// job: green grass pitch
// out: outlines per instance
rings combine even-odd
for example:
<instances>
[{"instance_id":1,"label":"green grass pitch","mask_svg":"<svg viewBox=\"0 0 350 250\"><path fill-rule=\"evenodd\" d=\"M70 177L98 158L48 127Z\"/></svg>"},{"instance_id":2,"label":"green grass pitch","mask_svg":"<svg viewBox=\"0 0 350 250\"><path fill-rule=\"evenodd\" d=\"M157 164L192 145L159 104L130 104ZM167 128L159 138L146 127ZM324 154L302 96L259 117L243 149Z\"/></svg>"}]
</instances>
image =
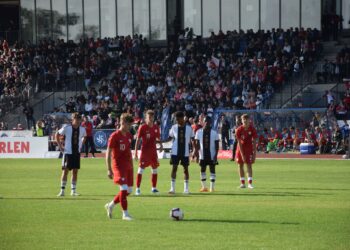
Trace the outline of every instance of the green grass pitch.
<instances>
[{"instance_id":1,"label":"green grass pitch","mask_svg":"<svg viewBox=\"0 0 350 250\"><path fill-rule=\"evenodd\" d=\"M193 163L190 167L190 196L183 196L183 173L179 167L177 183L177 195L171 196L167 195L170 185L170 168L168 160L161 160L159 183L160 196L153 196L150 192L150 169L146 170L143 177L141 197L129 196L129 211L135 220L130 222L121 220L121 214L119 205L114 211L114 219L108 220L103 205L112 199L118 188L107 177L103 159L82 159L82 169L80 170L77 191L83 195L79 197L70 197L70 180L67 185L66 197L57 199L56 195L59 191L60 161L55 159L51 160L23 160L0 160L0 249L236 249L350 249L350 162L335 160L258 160L254 167L254 190L241 190L236 188L239 184L236 168L231 161L221 161L217 169L217 179L216 192L204 194L198 192L200 185L198 165ZM178 222L169 219L169 210L174 207L181 207L185 214L185 219Z\"/></svg>"}]
</instances>

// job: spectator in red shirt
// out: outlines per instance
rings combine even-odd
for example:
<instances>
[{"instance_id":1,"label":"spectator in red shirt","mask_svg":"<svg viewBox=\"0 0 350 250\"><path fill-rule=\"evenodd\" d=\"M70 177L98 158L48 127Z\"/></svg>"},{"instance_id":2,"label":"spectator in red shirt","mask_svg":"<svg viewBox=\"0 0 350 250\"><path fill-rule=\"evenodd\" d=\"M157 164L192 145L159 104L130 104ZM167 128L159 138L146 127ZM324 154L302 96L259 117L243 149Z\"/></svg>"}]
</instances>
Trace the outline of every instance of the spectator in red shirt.
<instances>
[{"instance_id":1,"label":"spectator in red shirt","mask_svg":"<svg viewBox=\"0 0 350 250\"><path fill-rule=\"evenodd\" d=\"M86 158L88 157L89 147L92 154L92 158L95 158L95 152L96 152L94 143L93 138L93 125L89 120L88 116L84 116L83 121L81 125L83 127L86 129L86 139L84 145L85 150L85 154L84 158Z\"/></svg>"}]
</instances>

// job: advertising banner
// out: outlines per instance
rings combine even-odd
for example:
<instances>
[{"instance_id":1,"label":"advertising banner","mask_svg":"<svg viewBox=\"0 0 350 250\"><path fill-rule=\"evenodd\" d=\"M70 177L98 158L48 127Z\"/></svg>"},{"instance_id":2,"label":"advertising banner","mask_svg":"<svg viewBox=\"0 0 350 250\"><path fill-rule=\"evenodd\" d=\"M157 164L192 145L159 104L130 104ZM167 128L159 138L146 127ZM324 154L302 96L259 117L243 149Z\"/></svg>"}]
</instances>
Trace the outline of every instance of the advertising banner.
<instances>
[{"instance_id":1,"label":"advertising banner","mask_svg":"<svg viewBox=\"0 0 350 250\"><path fill-rule=\"evenodd\" d=\"M103 150L107 149L108 140L110 135L116 131L113 129L94 129L93 132L93 138L96 150Z\"/></svg>"},{"instance_id":2,"label":"advertising banner","mask_svg":"<svg viewBox=\"0 0 350 250\"><path fill-rule=\"evenodd\" d=\"M0 158L44 158L46 153L48 150L48 137L0 137Z\"/></svg>"}]
</instances>

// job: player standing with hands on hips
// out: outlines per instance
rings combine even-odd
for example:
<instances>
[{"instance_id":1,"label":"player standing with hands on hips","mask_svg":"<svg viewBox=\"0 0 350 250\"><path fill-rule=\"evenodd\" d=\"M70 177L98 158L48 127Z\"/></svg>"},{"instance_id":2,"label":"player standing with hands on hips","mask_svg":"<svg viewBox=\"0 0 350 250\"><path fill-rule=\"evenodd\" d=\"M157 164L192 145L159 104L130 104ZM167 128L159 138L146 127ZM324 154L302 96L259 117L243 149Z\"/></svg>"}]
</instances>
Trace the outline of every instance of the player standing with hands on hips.
<instances>
[{"instance_id":1,"label":"player standing with hands on hips","mask_svg":"<svg viewBox=\"0 0 350 250\"><path fill-rule=\"evenodd\" d=\"M245 114L241 116L242 121L242 125L237 128L235 134L237 139L238 145L236 152L236 160L239 166L239 172L241 184L239 187L242 188L246 188L245 179L244 164L248 165L247 166L248 178L248 188L252 189L254 188L252 184L253 178L253 174L252 165L255 161L256 157L256 144L257 134L256 130L251 123L251 120L248 114Z\"/></svg>"},{"instance_id":2,"label":"player standing with hands on hips","mask_svg":"<svg viewBox=\"0 0 350 250\"><path fill-rule=\"evenodd\" d=\"M157 185L157 180L159 163L158 158L156 144L159 143L160 147L159 151L161 152L163 151L162 144L160 141L160 130L158 125L154 124L154 111L148 110L146 113L145 124L139 127L135 147L134 158L137 162L138 158L138 150L141 138L142 144L141 150L140 161L136 181L136 190L135 195L140 195L141 193L140 187L143 173L146 167L151 166L152 168L152 175L151 179L152 185L152 193L155 194L159 193L156 187Z\"/></svg>"},{"instance_id":3,"label":"player standing with hands on hips","mask_svg":"<svg viewBox=\"0 0 350 250\"><path fill-rule=\"evenodd\" d=\"M119 185L120 192L115 196L113 200L105 205L107 212L107 216L112 219L112 212L114 207L120 202L122 209L123 213L122 218L124 220L132 220L132 218L129 214L127 209L128 207L127 196L132 192L133 180L133 163L131 149L131 145L133 137L130 131L131 126L133 122L133 117L129 114L123 113L120 118L120 128L109 137L108 145L106 155L107 174L109 178L114 180L114 183Z\"/></svg>"},{"instance_id":4,"label":"player standing with hands on hips","mask_svg":"<svg viewBox=\"0 0 350 250\"><path fill-rule=\"evenodd\" d=\"M201 183L202 187L199 192L208 192L206 185L206 169L209 164L210 172L210 192L214 192L216 175L215 172L215 167L217 164L217 158L219 147L219 138L218 134L215 130L211 129L211 118L207 116L204 120L204 128L199 129L196 133L195 138L196 149L195 154L198 162L198 151L199 153L199 163L201 170Z\"/></svg>"},{"instance_id":5,"label":"player standing with hands on hips","mask_svg":"<svg viewBox=\"0 0 350 250\"><path fill-rule=\"evenodd\" d=\"M76 191L78 172L80 168L80 154L82 146L85 142L86 138L86 132L85 128L81 126L81 115L78 113L72 113L72 122L68 125L64 125L61 129L56 132L55 137L61 151L64 151L62 162L61 188L61 189L58 195L56 195L60 197L65 195L65 189L67 181L67 177L70 170L72 170L71 187L71 196L80 196ZM64 146L60 137L60 136L64 136Z\"/></svg>"}]
</instances>

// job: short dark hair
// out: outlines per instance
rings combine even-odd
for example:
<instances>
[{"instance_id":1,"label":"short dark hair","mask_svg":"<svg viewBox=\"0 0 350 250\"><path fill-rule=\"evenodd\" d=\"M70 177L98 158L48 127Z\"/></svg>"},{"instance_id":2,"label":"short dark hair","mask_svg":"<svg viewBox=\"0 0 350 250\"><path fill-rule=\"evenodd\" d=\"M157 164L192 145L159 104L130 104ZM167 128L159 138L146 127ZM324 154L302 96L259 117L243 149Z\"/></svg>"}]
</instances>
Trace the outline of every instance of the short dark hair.
<instances>
[{"instance_id":1,"label":"short dark hair","mask_svg":"<svg viewBox=\"0 0 350 250\"><path fill-rule=\"evenodd\" d=\"M185 115L184 114L182 111L178 111L175 113L175 117L178 118L184 118Z\"/></svg>"},{"instance_id":2,"label":"short dark hair","mask_svg":"<svg viewBox=\"0 0 350 250\"><path fill-rule=\"evenodd\" d=\"M212 119L210 116L206 116L204 119L205 122L210 123L211 123Z\"/></svg>"}]
</instances>

